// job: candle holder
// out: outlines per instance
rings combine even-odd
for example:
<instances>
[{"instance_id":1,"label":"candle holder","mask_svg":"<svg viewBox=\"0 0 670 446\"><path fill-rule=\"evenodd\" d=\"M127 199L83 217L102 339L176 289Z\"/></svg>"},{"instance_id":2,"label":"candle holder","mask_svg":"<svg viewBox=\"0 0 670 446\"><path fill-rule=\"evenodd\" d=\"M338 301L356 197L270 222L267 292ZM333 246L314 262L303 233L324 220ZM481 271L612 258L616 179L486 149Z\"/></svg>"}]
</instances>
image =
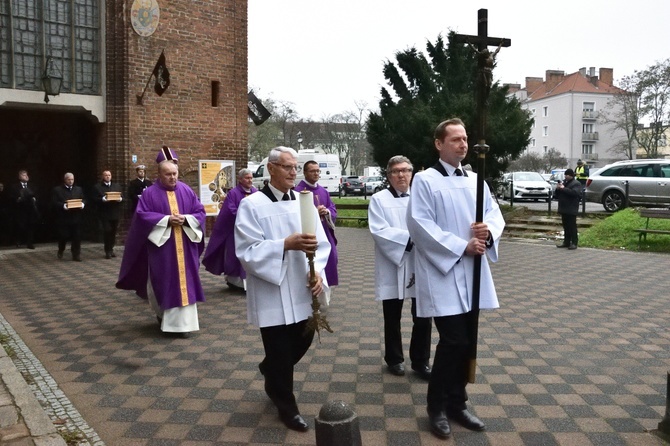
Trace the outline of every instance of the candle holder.
<instances>
[{"instance_id":1,"label":"candle holder","mask_svg":"<svg viewBox=\"0 0 670 446\"><path fill-rule=\"evenodd\" d=\"M332 334L333 332L325 316L320 311L321 303L319 302L318 295L312 294L312 315L308 320L306 327L306 332L316 332L320 343L320 332L322 328ZM316 283L316 275L314 267L314 254L306 254L308 260L310 275L309 285L311 290Z\"/></svg>"}]
</instances>

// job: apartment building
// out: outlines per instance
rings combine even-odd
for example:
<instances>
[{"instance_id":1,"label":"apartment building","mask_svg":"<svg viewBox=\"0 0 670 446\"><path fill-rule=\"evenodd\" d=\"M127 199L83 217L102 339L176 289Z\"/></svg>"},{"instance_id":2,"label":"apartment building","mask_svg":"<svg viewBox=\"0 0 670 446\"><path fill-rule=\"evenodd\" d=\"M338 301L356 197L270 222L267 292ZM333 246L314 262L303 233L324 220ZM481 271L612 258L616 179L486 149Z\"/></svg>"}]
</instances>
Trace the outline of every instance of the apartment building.
<instances>
[{"instance_id":1,"label":"apartment building","mask_svg":"<svg viewBox=\"0 0 670 446\"><path fill-rule=\"evenodd\" d=\"M599 118L611 98L622 90L613 85L613 68L600 68L596 74L596 68L592 67L566 75L564 71L554 70L547 70L544 79L539 77L526 77L524 87L518 84L508 84L509 94L517 97L525 109L529 110L534 120L528 151L542 155L553 148L561 152L568 160L569 166L575 166L578 159L582 159L591 167L598 167L619 159L619 155L614 154L609 151L624 135L621 131L614 130L611 125L603 123Z\"/></svg>"}]
</instances>

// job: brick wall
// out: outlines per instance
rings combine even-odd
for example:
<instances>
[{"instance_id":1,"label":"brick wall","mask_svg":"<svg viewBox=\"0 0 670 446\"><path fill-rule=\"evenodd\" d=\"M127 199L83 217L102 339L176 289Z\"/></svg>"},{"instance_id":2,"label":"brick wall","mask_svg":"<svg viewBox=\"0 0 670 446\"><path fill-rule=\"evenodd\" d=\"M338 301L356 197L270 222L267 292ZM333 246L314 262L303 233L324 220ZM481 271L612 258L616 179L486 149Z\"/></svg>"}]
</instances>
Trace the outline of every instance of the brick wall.
<instances>
[{"instance_id":1,"label":"brick wall","mask_svg":"<svg viewBox=\"0 0 670 446\"><path fill-rule=\"evenodd\" d=\"M160 0L160 25L150 37L139 36L132 28L129 17L132 1L110 0L106 3L107 93L107 125L98 162L100 168L109 167L116 171L115 177L125 183L135 176L131 155L137 155L138 163L148 165L148 177L153 178L156 154L162 145L167 145L177 151L180 159L180 177L194 187L197 181L197 160L202 159L231 159L236 161L236 167L247 167L247 0ZM144 96L142 105L137 104L136 96L142 92L162 50L164 50L172 84L161 98L154 93L152 80ZM212 106L212 80L220 83L217 108Z\"/></svg>"}]
</instances>

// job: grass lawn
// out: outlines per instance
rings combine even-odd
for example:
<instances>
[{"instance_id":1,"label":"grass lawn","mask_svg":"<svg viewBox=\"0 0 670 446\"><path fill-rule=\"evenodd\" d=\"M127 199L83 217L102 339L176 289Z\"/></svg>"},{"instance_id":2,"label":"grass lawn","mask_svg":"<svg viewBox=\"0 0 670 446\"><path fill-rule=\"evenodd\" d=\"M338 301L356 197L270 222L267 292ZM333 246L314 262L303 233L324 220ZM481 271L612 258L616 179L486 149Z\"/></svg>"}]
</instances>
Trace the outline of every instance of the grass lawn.
<instances>
[{"instance_id":1,"label":"grass lawn","mask_svg":"<svg viewBox=\"0 0 670 446\"><path fill-rule=\"evenodd\" d=\"M580 233L579 240L580 246L604 249L611 249L654 252L670 252L670 235L648 234L646 239L638 248L638 233L633 230L644 228L646 223L646 218L640 217L638 209L632 208L626 208L611 215L600 223ZM670 230L670 219L662 219L652 218L649 222L649 229Z\"/></svg>"},{"instance_id":2,"label":"grass lawn","mask_svg":"<svg viewBox=\"0 0 670 446\"><path fill-rule=\"evenodd\" d=\"M333 202L335 203L336 207L341 204L365 204L369 203L369 195L367 199L357 198L338 198L332 197ZM350 210L338 209L337 213L339 217L367 217L367 210ZM336 220L336 226L355 227L368 227L367 223L354 220Z\"/></svg>"}]
</instances>

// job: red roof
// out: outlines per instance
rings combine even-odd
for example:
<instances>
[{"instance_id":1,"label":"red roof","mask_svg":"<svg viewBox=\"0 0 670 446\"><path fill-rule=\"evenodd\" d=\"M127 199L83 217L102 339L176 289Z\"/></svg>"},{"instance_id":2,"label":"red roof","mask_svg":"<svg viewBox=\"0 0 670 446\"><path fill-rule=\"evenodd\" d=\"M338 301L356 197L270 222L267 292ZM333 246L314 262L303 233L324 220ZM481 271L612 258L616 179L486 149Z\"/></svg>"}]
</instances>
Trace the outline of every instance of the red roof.
<instances>
[{"instance_id":1,"label":"red roof","mask_svg":"<svg viewBox=\"0 0 670 446\"><path fill-rule=\"evenodd\" d=\"M595 76L587 77L578 71L569 75L557 76L555 75L548 80L542 83L538 88L533 91L528 91L528 100L536 100L567 93L584 93L607 94L616 94L624 92L624 90L604 82Z\"/></svg>"}]
</instances>

